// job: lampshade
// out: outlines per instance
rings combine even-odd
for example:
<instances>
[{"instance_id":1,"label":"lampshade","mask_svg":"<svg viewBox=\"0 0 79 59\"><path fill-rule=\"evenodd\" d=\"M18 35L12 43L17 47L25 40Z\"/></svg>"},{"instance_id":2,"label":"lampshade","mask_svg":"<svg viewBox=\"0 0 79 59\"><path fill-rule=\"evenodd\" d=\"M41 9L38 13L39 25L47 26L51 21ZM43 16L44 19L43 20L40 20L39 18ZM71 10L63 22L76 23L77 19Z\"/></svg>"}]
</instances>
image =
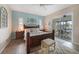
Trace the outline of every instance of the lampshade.
<instances>
[{"instance_id":1,"label":"lampshade","mask_svg":"<svg viewBox=\"0 0 79 59\"><path fill-rule=\"evenodd\" d=\"M23 20L23 18L19 18L18 30L19 31L24 31Z\"/></svg>"}]
</instances>

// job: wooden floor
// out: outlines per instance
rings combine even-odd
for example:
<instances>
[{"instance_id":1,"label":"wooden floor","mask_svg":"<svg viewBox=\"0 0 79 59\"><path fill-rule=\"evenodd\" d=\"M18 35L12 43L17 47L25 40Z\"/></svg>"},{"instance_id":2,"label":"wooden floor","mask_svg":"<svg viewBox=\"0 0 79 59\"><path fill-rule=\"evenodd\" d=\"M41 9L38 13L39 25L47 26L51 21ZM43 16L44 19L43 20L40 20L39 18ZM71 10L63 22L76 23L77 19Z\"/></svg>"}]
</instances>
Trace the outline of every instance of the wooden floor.
<instances>
[{"instance_id":1,"label":"wooden floor","mask_svg":"<svg viewBox=\"0 0 79 59\"><path fill-rule=\"evenodd\" d=\"M54 51L51 51L47 53L49 54L79 54L79 45L76 45L66 41L56 38L56 47ZM40 46L37 47L32 49L31 55L32 54L42 54Z\"/></svg>"},{"instance_id":2,"label":"wooden floor","mask_svg":"<svg viewBox=\"0 0 79 59\"><path fill-rule=\"evenodd\" d=\"M25 54L26 52L25 41L23 40L15 40L15 39L11 41L7 47L6 47L2 53L3 54Z\"/></svg>"},{"instance_id":3,"label":"wooden floor","mask_svg":"<svg viewBox=\"0 0 79 59\"><path fill-rule=\"evenodd\" d=\"M56 38L56 47L54 51L49 52L49 54L79 54L79 46L77 45L75 45L69 42ZM3 54L26 54L26 50L25 41L23 40L12 40L9 44L4 50L2 53ZM33 49L32 50L31 54L42 54L40 47L41 46L37 47L36 47Z\"/></svg>"}]
</instances>

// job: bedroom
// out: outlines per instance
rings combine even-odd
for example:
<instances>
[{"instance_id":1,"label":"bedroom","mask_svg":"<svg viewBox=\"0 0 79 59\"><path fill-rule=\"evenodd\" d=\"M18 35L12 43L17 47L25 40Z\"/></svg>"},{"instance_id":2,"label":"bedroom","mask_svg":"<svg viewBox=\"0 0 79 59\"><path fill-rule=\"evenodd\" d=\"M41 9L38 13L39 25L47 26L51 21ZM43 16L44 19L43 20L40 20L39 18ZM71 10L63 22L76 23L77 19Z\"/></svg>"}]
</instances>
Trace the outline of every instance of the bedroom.
<instances>
[{"instance_id":1,"label":"bedroom","mask_svg":"<svg viewBox=\"0 0 79 59\"><path fill-rule=\"evenodd\" d=\"M59 4L58 5L56 4L57 5L51 4L38 4L34 5L30 4L29 5L25 4L24 5L20 4L11 4L13 5L9 4L11 5L0 5L0 7L4 7L7 11L8 23L7 21L8 25L8 26L5 27L4 25L2 26L0 23L0 29L1 27L0 32L1 32L0 35L0 52L3 54L25 54L27 53L26 48L27 43L31 45L32 46L36 45L41 45L42 38L43 39L45 39L50 37L54 39L55 39L56 43L57 43L56 46L55 52L49 52L49 54L51 53L56 54L54 53L58 54L56 53L62 54L60 53L66 54L66 53L70 54L68 53L73 53L73 54L78 52L79 47L78 44L79 40L77 39L79 38L78 35L79 35L77 31L76 33L77 29L78 31L79 29L76 25L78 25L78 21L79 5L75 5L61 4L63 5ZM55 34L53 30L53 34L52 32L53 28L55 31L55 23L54 25L53 20L58 18L62 18L65 14L66 16L70 15L72 16L71 20L72 18L72 29L71 42L60 40L55 38ZM43 54L39 51L41 50L38 51L39 48L40 50L40 46L37 46L39 47L35 47L35 48L31 50L35 50L32 52L31 53ZM30 43L26 42L26 38L28 37L26 34L26 32L34 32L29 35L30 40L33 40L32 42L30 41ZM63 47L61 48L65 51L63 52L60 47ZM32 38L36 39L35 40L31 39ZM1 16L2 11L0 14ZM5 28L2 28L3 26ZM30 50L32 48L28 49ZM74 20L75 19L77 20ZM33 36L35 37L32 37ZM73 49L74 48L76 49ZM69 51L66 51L67 50Z\"/></svg>"}]
</instances>

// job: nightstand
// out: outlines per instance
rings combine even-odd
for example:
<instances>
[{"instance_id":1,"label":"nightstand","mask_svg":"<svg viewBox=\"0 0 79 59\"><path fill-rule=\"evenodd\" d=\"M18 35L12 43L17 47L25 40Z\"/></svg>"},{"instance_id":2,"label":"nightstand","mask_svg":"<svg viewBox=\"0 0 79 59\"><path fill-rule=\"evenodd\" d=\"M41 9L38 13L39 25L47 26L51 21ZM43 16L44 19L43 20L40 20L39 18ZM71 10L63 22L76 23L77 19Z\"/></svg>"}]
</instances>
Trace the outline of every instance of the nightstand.
<instances>
[{"instance_id":1,"label":"nightstand","mask_svg":"<svg viewBox=\"0 0 79 59\"><path fill-rule=\"evenodd\" d=\"M24 39L24 31L16 31L16 39Z\"/></svg>"}]
</instances>

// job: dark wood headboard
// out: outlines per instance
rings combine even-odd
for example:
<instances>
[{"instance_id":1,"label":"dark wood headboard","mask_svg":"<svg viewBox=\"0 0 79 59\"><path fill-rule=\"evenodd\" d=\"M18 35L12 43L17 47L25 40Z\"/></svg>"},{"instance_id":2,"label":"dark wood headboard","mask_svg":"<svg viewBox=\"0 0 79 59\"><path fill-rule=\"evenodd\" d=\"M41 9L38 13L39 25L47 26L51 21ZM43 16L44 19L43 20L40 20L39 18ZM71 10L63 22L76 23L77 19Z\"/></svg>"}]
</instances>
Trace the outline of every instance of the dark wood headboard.
<instances>
[{"instance_id":1,"label":"dark wood headboard","mask_svg":"<svg viewBox=\"0 0 79 59\"><path fill-rule=\"evenodd\" d=\"M26 25L24 23L24 29L29 28L39 28L39 25L30 25L32 26Z\"/></svg>"}]
</instances>

